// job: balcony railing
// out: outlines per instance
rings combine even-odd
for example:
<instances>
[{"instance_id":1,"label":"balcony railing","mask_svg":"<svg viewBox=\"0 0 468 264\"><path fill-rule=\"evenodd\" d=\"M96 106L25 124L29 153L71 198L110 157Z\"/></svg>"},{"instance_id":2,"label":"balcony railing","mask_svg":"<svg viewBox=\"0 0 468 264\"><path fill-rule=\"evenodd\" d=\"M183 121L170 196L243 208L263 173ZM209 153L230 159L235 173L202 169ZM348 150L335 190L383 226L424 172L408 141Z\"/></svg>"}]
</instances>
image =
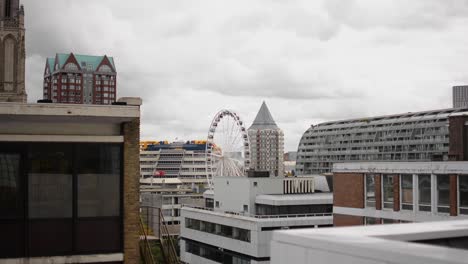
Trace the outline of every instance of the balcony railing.
<instances>
[{"instance_id":1,"label":"balcony railing","mask_svg":"<svg viewBox=\"0 0 468 264\"><path fill-rule=\"evenodd\" d=\"M181 208L186 207L196 209L209 211L213 212L217 212L231 215L235 215L239 216L250 217L259 219L263 219L284 218L290 218L309 217L318 217L331 216L334 214L332 213L315 213L293 214L289 214L267 215L260 215L228 211L216 211L212 208L202 207L190 205L183 204Z\"/></svg>"}]
</instances>

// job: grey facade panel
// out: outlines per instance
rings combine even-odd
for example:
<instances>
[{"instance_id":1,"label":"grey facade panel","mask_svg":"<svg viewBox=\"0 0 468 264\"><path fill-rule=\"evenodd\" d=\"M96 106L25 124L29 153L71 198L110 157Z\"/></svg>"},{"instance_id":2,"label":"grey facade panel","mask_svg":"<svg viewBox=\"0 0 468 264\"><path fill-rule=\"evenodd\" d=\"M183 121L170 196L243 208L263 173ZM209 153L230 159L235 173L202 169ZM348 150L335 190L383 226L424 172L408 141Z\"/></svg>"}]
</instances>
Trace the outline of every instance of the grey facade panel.
<instances>
[{"instance_id":1,"label":"grey facade panel","mask_svg":"<svg viewBox=\"0 0 468 264\"><path fill-rule=\"evenodd\" d=\"M369 161L417 161L448 160L449 140L448 118L452 115L468 114L468 109L448 109L366 118L346 120L322 123L311 127L303 134L298 147L296 170L299 175L328 173L332 171L333 163Z\"/></svg>"}]
</instances>

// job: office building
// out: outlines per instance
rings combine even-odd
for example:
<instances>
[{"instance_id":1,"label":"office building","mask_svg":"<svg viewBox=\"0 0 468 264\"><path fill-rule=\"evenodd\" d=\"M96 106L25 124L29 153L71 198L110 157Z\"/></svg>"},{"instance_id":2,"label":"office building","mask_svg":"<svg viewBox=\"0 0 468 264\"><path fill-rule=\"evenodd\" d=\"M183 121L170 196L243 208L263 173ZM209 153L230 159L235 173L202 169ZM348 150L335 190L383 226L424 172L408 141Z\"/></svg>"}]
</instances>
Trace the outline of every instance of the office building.
<instances>
[{"instance_id":1,"label":"office building","mask_svg":"<svg viewBox=\"0 0 468 264\"><path fill-rule=\"evenodd\" d=\"M24 9L19 0L0 0L0 102L21 102L25 103L27 100L27 96L25 88L25 39L24 16Z\"/></svg>"},{"instance_id":2,"label":"office building","mask_svg":"<svg viewBox=\"0 0 468 264\"><path fill-rule=\"evenodd\" d=\"M284 136L283 132L276 124L265 102L263 102L259 111L253 123L248 129L248 133L251 149L250 148L251 158L251 168L255 170L264 171L269 171L270 176L284 176L284 166L283 162L284 156Z\"/></svg>"},{"instance_id":3,"label":"office building","mask_svg":"<svg viewBox=\"0 0 468 264\"><path fill-rule=\"evenodd\" d=\"M121 98L122 105L103 106L99 105L33 104L13 103L0 103L0 188L0 263L139 263L139 130L141 98Z\"/></svg>"},{"instance_id":4,"label":"office building","mask_svg":"<svg viewBox=\"0 0 468 264\"><path fill-rule=\"evenodd\" d=\"M180 244L181 260L185 263L197 264L206 263L270 263L270 242L274 230L303 228L323 228L332 226L332 196L323 177L300 177L294 178L272 177L262 172L250 172L248 177L214 177L214 190L209 190L204 193L206 207L183 206L181 210L181 240Z\"/></svg>"},{"instance_id":5,"label":"office building","mask_svg":"<svg viewBox=\"0 0 468 264\"><path fill-rule=\"evenodd\" d=\"M446 220L462 218L468 219L468 162L462 161L449 161L445 162L372 162L350 163L334 163L333 177L334 189L334 226L407 222L420 222Z\"/></svg>"},{"instance_id":6,"label":"office building","mask_svg":"<svg viewBox=\"0 0 468 264\"><path fill-rule=\"evenodd\" d=\"M454 86L453 89L453 107L456 108L468 108L468 85L464 85L462 86Z\"/></svg>"},{"instance_id":7,"label":"office building","mask_svg":"<svg viewBox=\"0 0 468 264\"><path fill-rule=\"evenodd\" d=\"M203 193L205 191L207 182L206 169L206 140L192 140L184 142L152 141L144 141L140 142L140 188L142 199L142 206L148 206L148 211L150 215L157 214L155 208L161 209L164 218L164 222L171 234L176 235L180 234L180 210L183 205L201 206L204 204ZM149 224L154 226L154 230L159 221L153 221L149 219Z\"/></svg>"},{"instance_id":8,"label":"office building","mask_svg":"<svg viewBox=\"0 0 468 264\"><path fill-rule=\"evenodd\" d=\"M436 223L416 223L389 225L381 225L324 229L292 230L278 231L274 233L271 245L271 264L277 264L291 263L298 264L340 264L344 263L375 264L387 263L398 264L414 263L435 264L459 264L466 263L468 256L468 220L458 220L454 221L443 221Z\"/></svg>"},{"instance_id":9,"label":"office building","mask_svg":"<svg viewBox=\"0 0 468 264\"><path fill-rule=\"evenodd\" d=\"M58 53L52 58L47 58L45 63L43 89L43 98L50 100L55 103L90 104L100 104L109 105L116 101L117 87L116 80L117 74L113 57L103 56L80 55L71 53L67 54Z\"/></svg>"},{"instance_id":10,"label":"office building","mask_svg":"<svg viewBox=\"0 0 468 264\"><path fill-rule=\"evenodd\" d=\"M449 118L468 114L468 109L464 108L448 109L406 113L402 114L327 122L312 126L303 134L298 147L296 170L298 175L320 174L332 172L333 163L348 162L381 161L438 161L449 160L449 140L452 136L449 130Z\"/></svg>"}]
</instances>

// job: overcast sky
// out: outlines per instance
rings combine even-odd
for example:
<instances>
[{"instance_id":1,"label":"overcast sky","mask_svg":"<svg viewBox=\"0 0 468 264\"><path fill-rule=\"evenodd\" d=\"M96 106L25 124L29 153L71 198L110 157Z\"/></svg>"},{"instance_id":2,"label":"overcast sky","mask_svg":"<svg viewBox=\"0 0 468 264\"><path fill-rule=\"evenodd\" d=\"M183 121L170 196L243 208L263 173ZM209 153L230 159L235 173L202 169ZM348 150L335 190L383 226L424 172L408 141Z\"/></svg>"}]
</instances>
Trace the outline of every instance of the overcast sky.
<instances>
[{"instance_id":1,"label":"overcast sky","mask_svg":"<svg viewBox=\"0 0 468 264\"><path fill-rule=\"evenodd\" d=\"M339 119L425 110L451 107L451 86L468 83L468 0L328 0L324 1L266 0L262 1L178 0L21 0L25 7L27 50L26 86L30 102L34 102L42 97L42 78L46 57L52 57L56 52L114 56L118 75L118 97L133 96L143 97L141 139L205 139L212 118L219 109L235 109L249 126L264 99L280 128L285 132L285 151L296 151L302 133L312 124Z\"/></svg>"}]
</instances>

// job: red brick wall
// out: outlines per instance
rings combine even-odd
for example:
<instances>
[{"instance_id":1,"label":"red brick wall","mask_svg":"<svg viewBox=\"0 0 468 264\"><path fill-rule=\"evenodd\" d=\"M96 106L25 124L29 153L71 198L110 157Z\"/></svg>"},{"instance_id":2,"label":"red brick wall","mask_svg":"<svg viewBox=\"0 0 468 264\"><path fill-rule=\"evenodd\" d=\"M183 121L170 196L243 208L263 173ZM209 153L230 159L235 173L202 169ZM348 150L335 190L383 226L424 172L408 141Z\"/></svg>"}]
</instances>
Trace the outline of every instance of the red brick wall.
<instances>
[{"instance_id":1,"label":"red brick wall","mask_svg":"<svg viewBox=\"0 0 468 264\"><path fill-rule=\"evenodd\" d=\"M333 218L333 222L334 226L349 226L364 225L364 217L360 216L355 216L338 214L334 214Z\"/></svg>"},{"instance_id":2,"label":"red brick wall","mask_svg":"<svg viewBox=\"0 0 468 264\"><path fill-rule=\"evenodd\" d=\"M359 208L364 208L364 174L360 173L334 173L333 178L334 192L333 190L334 202L334 206L346 207Z\"/></svg>"},{"instance_id":3,"label":"red brick wall","mask_svg":"<svg viewBox=\"0 0 468 264\"><path fill-rule=\"evenodd\" d=\"M381 186L382 188L381 179L381 175L379 174L377 174L373 177L375 177L375 194L376 206L376 210L381 210L382 208L382 197Z\"/></svg>"},{"instance_id":4,"label":"red brick wall","mask_svg":"<svg viewBox=\"0 0 468 264\"><path fill-rule=\"evenodd\" d=\"M449 154L450 160L456 160L460 161L463 160L467 160L466 157L468 153L465 153L466 145L466 141L464 137L464 132L465 122L468 121L468 116L455 116L449 118Z\"/></svg>"},{"instance_id":5,"label":"red brick wall","mask_svg":"<svg viewBox=\"0 0 468 264\"><path fill-rule=\"evenodd\" d=\"M393 210L396 211L400 211L400 175L394 175L393 178L393 185L394 199L394 203Z\"/></svg>"},{"instance_id":6,"label":"red brick wall","mask_svg":"<svg viewBox=\"0 0 468 264\"><path fill-rule=\"evenodd\" d=\"M450 215L453 216L457 216L458 214L458 209L457 211L458 203L457 182L457 175L450 175L450 185L449 189L450 203Z\"/></svg>"}]
</instances>

